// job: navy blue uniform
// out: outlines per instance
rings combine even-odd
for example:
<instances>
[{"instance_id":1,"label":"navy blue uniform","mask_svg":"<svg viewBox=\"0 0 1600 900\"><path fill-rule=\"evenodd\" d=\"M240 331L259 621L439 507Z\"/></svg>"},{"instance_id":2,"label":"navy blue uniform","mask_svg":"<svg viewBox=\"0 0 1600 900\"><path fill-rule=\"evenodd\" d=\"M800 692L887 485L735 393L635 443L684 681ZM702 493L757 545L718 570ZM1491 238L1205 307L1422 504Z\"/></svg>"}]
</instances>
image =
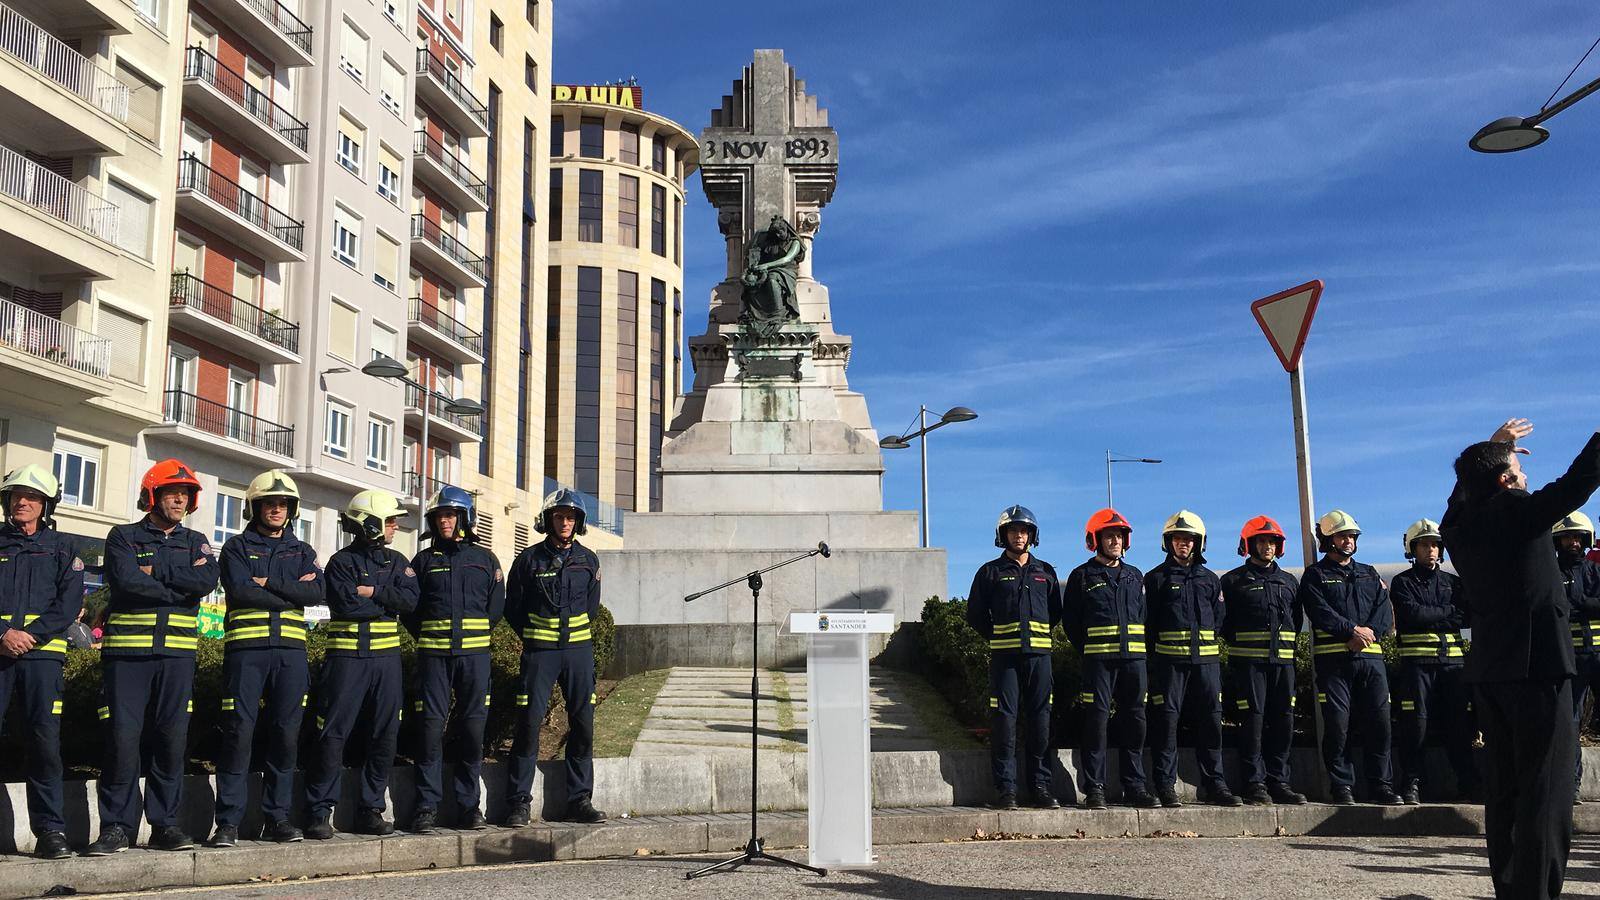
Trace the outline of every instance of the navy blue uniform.
<instances>
[{"instance_id":1,"label":"navy blue uniform","mask_svg":"<svg viewBox=\"0 0 1600 900\"><path fill-rule=\"evenodd\" d=\"M178 825L194 675L198 604L218 587L220 567L205 536L180 524L165 533L148 519L112 528L105 542L105 573L110 595L102 646L104 703L99 717L110 722L111 738L98 789L101 826L115 824L134 835L141 811L137 780L141 770L141 747L149 750L143 812L153 827Z\"/></svg>"},{"instance_id":2,"label":"navy blue uniform","mask_svg":"<svg viewBox=\"0 0 1600 900\"><path fill-rule=\"evenodd\" d=\"M992 724L990 738L992 776L998 794L1016 794L1017 786L1015 742L1018 712L1027 717L1025 776L1037 797L1050 795L1051 777L1048 754L1053 677L1051 629L1061 621L1061 592L1056 573L1051 565L1031 555L1024 566L1007 553L979 567L968 595L967 620L970 626L989 641Z\"/></svg>"},{"instance_id":3,"label":"navy blue uniform","mask_svg":"<svg viewBox=\"0 0 1600 900\"><path fill-rule=\"evenodd\" d=\"M1224 612L1222 635L1229 647L1229 666L1242 726L1239 742L1242 781L1247 785L1266 785L1282 789L1290 789L1290 757L1296 691L1295 646L1303 620L1297 600L1299 581L1273 562L1263 566L1250 559L1221 577Z\"/></svg>"},{"instance_id":4,"label":"navy blue uniform","mask_svg":"<svg viewBox=\"0 0 1600 900\"><path fill-rule=\"evenodd\" d=\"M1145 657L1146 609L1142 572L1126 562L1107 567L1096 556L1070 572L1064 589L1063 620L1067 636L1082 656L1083 689L1078 699L1085 709L1080 789L1085 793L1105 790L1108 728L1115 713L1115 727L1120 733L1120 780L1125 794L1145 791L1143 752L1146 734L1145 704L1148 685Z\"/></svg>"},{"instance_id":5,"label":"navy blue uniform","mask_svg":"<svg viewBox=\"0 0 1600 900\"><path fill-rule=\"evenodd\" d=\"M30 826L35 835L65 830L60 731L64 692L63 668L67 647L65 632L81 610L84 583L83 566L70 539L53 530L40 529L30 536L8 523L0 525L0 636L12 629L24 629L35 641L33 648L18 658L0 658L0 725L14 693L19 695L28 729L26 785Z\"/></svg>"},{"instance_id":6,"label":"navy blue uniform","mask_svg":"<svg viewBox=\"0 0 1600 900\"><path fill-rule=\"evenodd\" d=\"M565 702L569 728L565 760L568 804L591 798L593 789L592 755L595 666L592 641L592 623L600 609L601 577L598 556L575 540L567 550L556 549L548 539L525 549L516 559L507 578L505 618L523 638L520 690L515 699L520 711L509 770L508 800L513 804L530 802L541 725L554 686L559 684Z\"/></svg>"},{"instance_id":7,"label":"navy blue uniform","mask_svg":"<svg viewBox=\"0 0 1600 900\"><path fill-rule=\"evenodd\" d=\"M221 582L226 595L224 689L221 704L223 739L218 761L216 819L218 826L239 827L248 797L247 781L257 722L262 716L268 736L263 760L262 812L270 822L289 818L300 730L309 685L304 608L324 600L325 587L313 548L285 530L279 538L268 537L252 527L226 541L221 552ZM264 587L253 579L265 578Z\"/></svg>"},{"instance_id":8,"label":"navy blue uniform","mask_svg":"<svg viewBox=\"0 0 1600 900\"><path fill-rule=\"evenodd\" d=\"M1396 693L1399 704L1399 751L1403 785L1415 791L1425 779L1424 747L1431 723L1441 735L1460 791L1469 797L1476 791L1477 779L1471 748L1477 729L1470 702L1471 690L1464 678L1464 646L1460 631L1470 623L1459 577L1441 569L1416 565L1395 575L1390 590L1398 632L1400 663Z\"/></svg>"},{"instance_id":9,"label":"navy blue uniform","mask_svg":"<svg viewBox=\"0 0 1600 900\"><path fill-rule=\"evenodd\" d=\"M461 811L479 807L484 730L490 696L490 632L502 617L505 603L504 577L496 557L475 543L436 540L413 559L412 566L421 583L421 595L415 610L402 619L417 640L417 670L421 696L416 705L422 716L423 736L417 763L418 810L437 810L442 797L442 760L447 742L454 767L454 795Z\"/></svg>"},{"instance_id":10,"label":"navy blue uniform","mask_svg":"<svg viewBox=\"0 0 1600 900\"><path fill-rule=\"evenodd\" d=\"M307 785L308 804L314 817L330 814L339 796L345 744L359 720L370 723L360 796L361 809L382 810L394 755L404 695L398 616L412 611L418 602L419 584L413 569L402 554L383 546L359 541L332 555L324 572L330 619L323 627L330 634L317 697L318 752ZM372 597L361 597L359 587L373 588Z\"/></svg>"},{"instance_id":11,"label":"navy blue uniform","mask_svg":"<svg viewBox=\"0 0 1600 900\"><path fill-rule=\"evenodd\" d=\"M1594 692L1600 692L1600 565L1580 555L1571 557L1561 554L1559 562L1570 611L1570 625L1576 673L1573 683L1573 711L1575 730L1581 731L1581 721L1586 699ZM1576 761L1577 779L1581 782L1583 763L1580 748Z\"/></svg>"},{"instance_id":12,"label":"navy blue uniform","mask_svg":"<svg viewBox=\"0 0 1600 900\"><path fill-rule=\"evenodd\" d=\"M1181 565L1170 557L1145 576L1145 595L1148 608L1147 637L1154 640L1146 646L1155 652L1149 659L1150 679L1151 736L1156 782L1162 788L1174 788L1177 778L1177 733L1181 715L1186 709L1195 723L1196 756L1204 786L1215 793L1227 788L1222 766L1221 747L1222 694L1219 632L1223 616L1221 579L1197 558L1192 565Z\"/></svg>"},{"instance_id":13,"label":"navy blue uniform","mask_svg":"<svg viewBox=\"0 0 1600 900\"><path fill-rule=\"evenodd\" d=\"M1382 648L1376 642L1357 652L1346 647L1356 626L1367 626L1378 639L1393 631L1394 619L1388 591L1374 567L1353 560L1342 566L1325 557L1306 569L1297 598L1314 629L1314 660L1319 704L1323 714L1322 755L1333 787L1354 787L1355 771L1346 749L1352 714L1362 716L1365 775L1370 786L1379 793L1392 787L1390 693Z\"/></svg>"}]
</instances>

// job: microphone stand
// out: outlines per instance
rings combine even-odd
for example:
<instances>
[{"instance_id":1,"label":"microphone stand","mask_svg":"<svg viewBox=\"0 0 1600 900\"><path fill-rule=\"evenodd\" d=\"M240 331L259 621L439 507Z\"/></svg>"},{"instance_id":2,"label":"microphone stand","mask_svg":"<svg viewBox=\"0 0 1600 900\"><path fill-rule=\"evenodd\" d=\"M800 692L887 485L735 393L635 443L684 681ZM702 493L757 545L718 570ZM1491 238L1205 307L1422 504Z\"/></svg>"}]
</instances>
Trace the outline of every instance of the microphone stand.
<instances>
[{"instance_id":1,"label":"microphone stand","mask_svg":"<svg viewBox=\"0 0 1600 900\"><path fill-rule=\"evenodd\" d=\"M744 581L752 593L751 726L751 761L750 838L744 851L737 856L690 872L685 876L687 880L724 870L730 871L757 860L765 860L826 876L826 870L776 856L764 850L764 838L758 836L757 818L759 669L758 665L759 595L763 585L761 574L819 555L827 559L831 554L827 543L819 543L817 548L763 569L752 572L711 588L686 596L683 601L687 603Z\"/></svg>"}]
</instances>

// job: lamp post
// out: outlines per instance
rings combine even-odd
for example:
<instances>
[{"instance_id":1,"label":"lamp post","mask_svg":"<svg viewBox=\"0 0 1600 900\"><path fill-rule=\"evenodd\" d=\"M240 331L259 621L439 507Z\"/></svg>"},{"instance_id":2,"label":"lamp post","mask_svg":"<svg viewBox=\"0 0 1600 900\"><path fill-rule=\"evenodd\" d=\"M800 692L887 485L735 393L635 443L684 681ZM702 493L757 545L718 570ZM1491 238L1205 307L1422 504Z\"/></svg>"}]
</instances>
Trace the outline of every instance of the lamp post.
<instances>
[{"instance_id":1,"label":"lamp post","mask_svg":"<svg viewBox=\"0 0 1600 900\"><path fill-rule=\"evenodd\" d=\"M1141 458L1114 454L1109 449L1105 451L1107 498L1107 508L1113 507L1112 468L1113 463L1127 463L1160 464L1163 460L1151 458Z\"/></svg>"},{"instance_id":2,"label":"lamp post","mask_svg":"<svg viewBox=\"0 0 1600 900\"><path fill-rule=\"evenodd\" d=\"M928 496L927 447L926 434L949 423L969 421L977 418L978 414L969 408L958 406L948 410L931 427L927 422L927 407L923 404L919 409L919 430L902 435L890 435L880 439L879 446L884 449L908 449L911 439L921 439L921 547L928 548L930 530Z\"/></svg>"},{"instance_id":3,"label":"lamp post","mask_svg":"<svg viewBox=\"0 0 1600 900\"><path fill-rule=\"evenodd\" d=\"M1469 141L1469 148L1482 153L1507 153L1534 147L1548 139L1550 133L1541 124L1593 93L1600 90L1600 77L1581 87L1553 105L1547 105L1532 117L1509 116L1497 119L1484 126Z\"/></svg>"},{"instance_id":4,"label":"lamp post","mask_svg":"<svg viewBox=\"0 0 1600 900\"><path fill-rule=\"evenodd\" d=\"M362 374L387 379L394 379L417 389L421 396L422 425L421 438L421 478L420 503L427 504L430 485L430 449L428 445L431 400L438 399L446 412L464 416L481 416L487 409L480 403L467 399L456 399L432 389L435 365L430 357L420 357L422 382L411 379L408 366L398 360L380 354L361 368Z\"/></svg>"}]
</instances>

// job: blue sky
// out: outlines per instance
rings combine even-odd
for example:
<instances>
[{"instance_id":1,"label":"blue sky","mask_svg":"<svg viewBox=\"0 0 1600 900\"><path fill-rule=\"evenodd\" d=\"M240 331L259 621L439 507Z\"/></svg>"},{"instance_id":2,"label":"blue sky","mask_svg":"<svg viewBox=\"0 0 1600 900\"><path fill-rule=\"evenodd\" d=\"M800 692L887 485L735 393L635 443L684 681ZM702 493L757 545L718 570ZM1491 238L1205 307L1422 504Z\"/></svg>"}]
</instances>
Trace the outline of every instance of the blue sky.
<instances>
[{"instance_id":1,"label":"blue sky","mask_svg":"<svg viewBox=\"0 0 1600 900\"><path fill-rule=\"evenodd\" d=\"M1466 139L1499 115L1532 115L1600 32L1600 15L1584 4L946 3L670 4L569 0L557 5L553 78L568 83L638 76L648 107L698 132L755 47L782 47L841 135L841 181L815 246L815 275L830 286L837 329L855 338L850 384L866 394L879 433L899 432L919 406L972 406L981 418L934 433L929 445L933 544L948 548L953 592L962 595L976 566L993 555L992 527L1000 508L1022 502L1042 520L1041 556L1065 571L1085 559L1081 526L1105 502L1104 451L1163 458L1162 466L1118 465L1116 504L1135 526L1133 563L1156 564L1161 520L1182 506L1201 513L1215 537L1209 557L1219 571L1232 567L1239 525L1262 512L1291 525L1298 513L1287 378L1249 314L1249 301L1318 276L1328 284L1305 353L1316 511L1345 507L1366 529L1359 559L1396 562L1405 525L1443 512L1454 454L1513 414L1534 419L1530 482L1554 478L1600 422L1591 388L1597 365L1595 149L1600 148L1600 97L1583 102L1551 122L1552 139L1529 152L1491 157L1470 152ZM722 244L696 178L685 230L687 333L702 332L709 289L723 275ZM916 449L886 452L885 505L914 510L919 498ZM1600 74L1596 53L1565 90Z\"/></svg>"}]
</instances>

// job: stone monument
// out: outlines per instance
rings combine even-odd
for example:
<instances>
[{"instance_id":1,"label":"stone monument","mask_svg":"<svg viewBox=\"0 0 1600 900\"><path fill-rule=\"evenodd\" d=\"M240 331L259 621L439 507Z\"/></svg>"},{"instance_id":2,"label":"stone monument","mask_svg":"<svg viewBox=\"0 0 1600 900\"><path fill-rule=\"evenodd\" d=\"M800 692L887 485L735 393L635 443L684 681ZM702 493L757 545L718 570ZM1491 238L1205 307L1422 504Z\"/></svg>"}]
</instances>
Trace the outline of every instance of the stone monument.
<instances>
[{"instance_id":1,"label":"stone monument","mask_svg":"<svg viewBox=\"0 0 1600 900\"><path fill-rule=\"evenodd\" d=\"M917 619L926 597L947 592L945 551L918 547L917 513L882 510L883 463L864 397L850 390L846 376L852 339L834 331L828 288L814 278L815 240L839 175L839 138L780 50L758 50L701 134L700 176L727 245L727 276L711 290L708 331L688 342L695 375L691 391L679 399L661 454L662 511L629 514L623 550L603 553L605 601L618 618L618 665L629 672L664 665L731 665L748 661L750 594L737 586L685 606L683 596L827 541L834 553L769 575L761 598L763 623L772 623L778 658L763 650L763 659L788 664L803 659L804 642L775 639L776 626L793 610L863 608L893 612L900 621Z\"/></svg>"}]
</instances>

